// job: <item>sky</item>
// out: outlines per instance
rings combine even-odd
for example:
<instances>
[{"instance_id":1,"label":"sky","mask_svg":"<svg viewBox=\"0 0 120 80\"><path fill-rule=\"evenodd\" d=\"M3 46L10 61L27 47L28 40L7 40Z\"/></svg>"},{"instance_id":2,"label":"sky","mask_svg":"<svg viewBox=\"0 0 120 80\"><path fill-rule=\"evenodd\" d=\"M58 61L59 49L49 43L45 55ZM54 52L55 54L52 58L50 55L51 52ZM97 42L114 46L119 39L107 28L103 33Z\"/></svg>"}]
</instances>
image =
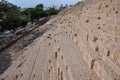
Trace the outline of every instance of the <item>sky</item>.
<instances>
[{"instance_id":1,"label":"sky","mask_svg":"<svg viewBox=\"0 0 120 80\"><path fill-rule=\"evenodd\" d=\"M82 0L8 0L8 2L10 2L14 4L23 8L34 7L38 4L40 4L40 3L44 4L45 7L50 7L54 5L56 6L60 6L61 4L66 5L64 4L72 5Z\"/></svg>"}]
</instances>

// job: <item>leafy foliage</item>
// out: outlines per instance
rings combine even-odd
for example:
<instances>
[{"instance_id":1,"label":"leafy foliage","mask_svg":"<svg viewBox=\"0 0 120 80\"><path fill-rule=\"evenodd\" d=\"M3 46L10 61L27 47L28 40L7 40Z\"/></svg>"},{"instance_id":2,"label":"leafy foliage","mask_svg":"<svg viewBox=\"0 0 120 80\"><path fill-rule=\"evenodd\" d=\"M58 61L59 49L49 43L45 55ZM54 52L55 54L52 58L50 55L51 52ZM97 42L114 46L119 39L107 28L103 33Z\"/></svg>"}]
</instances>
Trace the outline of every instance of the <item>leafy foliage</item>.
<instances>
[{"instance_id":1,"label":"leafy foliage","mask_svg":"<svg viewBox=\"0 0 120 80\"><path fill-rule=\"evenodd\" d=\"M44 5L43 4L39 4L34 8L29 8L22 12L24 14L29 17L29 20L34 21L36 19L37 19L50 16L52 15L56 15L58 12L58 10L54 8L49 8L46 10L44 10Z\"/></svg>"},{"instance_id":2,"label":"leafy foliage","mask_svg":"<svg viewBox=\"0 0 120 80\"><path fill-rule=\"evenodd\" d=\"M8 29L6 30L9 30L13 29L13 30L17 28L17 27L24 26L29 22L27 21L35 21L33 20L41 18L46 17L57 14L58 12L58 10L54 8L49 8L46 10L44 10L44 6L43 4L39 4L34 8L28 8L22 11L18 10L19 6L18 8L17 6L10 3L4 3L0 2L0 20L1 18L0 23L0 31Z\"/></svg>"},{"instance_id":3,"label":"leafy foliage","mask_svg":"<svg viewBox=\"0 0 120 80\"><path fill-rule=\"evenodd\" d=\"M0 1L0 18L2 21L0 23L1 28L0 29L2 31L7 29L8 30L14 29L13 30L16 28L21 26L25 26L26 25L28 21L27 17L25 17L23 13L22 15L21 13L18 9L17 11L17 6L16 6L12 4L8 4L2 3Z\"/></svg>"}]
</instances>

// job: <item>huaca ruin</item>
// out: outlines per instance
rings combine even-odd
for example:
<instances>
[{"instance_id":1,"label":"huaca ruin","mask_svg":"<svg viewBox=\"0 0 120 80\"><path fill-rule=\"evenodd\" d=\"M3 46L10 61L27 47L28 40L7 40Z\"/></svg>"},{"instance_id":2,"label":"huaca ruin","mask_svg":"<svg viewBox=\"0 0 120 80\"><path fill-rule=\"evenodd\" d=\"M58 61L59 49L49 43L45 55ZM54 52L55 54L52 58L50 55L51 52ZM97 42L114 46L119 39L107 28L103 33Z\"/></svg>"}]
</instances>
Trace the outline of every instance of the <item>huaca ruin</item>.
<instances>
[{"instance_id":1,"label":"huaca ruin","mask_svg":"<svg viewBox=\"0 0 120 80\"><path fill-rule=\"evenodd\" d=\"M67 8L63 10L56 15L50 18L50 20L45 24L41 27L38 28L47 31L40 37L34 40L31 44L20 51L22 54L16 59L12 61L12 63L3 74L0 75L0 80L120 80L120 0L84 0L72 6Z\"/></svg>"}]
</instances>

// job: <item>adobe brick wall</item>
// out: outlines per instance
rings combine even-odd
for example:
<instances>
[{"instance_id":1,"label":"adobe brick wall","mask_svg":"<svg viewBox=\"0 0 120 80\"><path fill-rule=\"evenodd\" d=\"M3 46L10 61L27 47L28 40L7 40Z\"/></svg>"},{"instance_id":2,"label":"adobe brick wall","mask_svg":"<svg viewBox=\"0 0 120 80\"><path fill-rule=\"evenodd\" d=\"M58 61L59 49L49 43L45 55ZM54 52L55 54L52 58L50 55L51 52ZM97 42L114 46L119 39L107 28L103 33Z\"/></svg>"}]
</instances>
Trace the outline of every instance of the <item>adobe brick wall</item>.
<instances>
[{"instance_id":1,"label":"adobe brick wall","mask_svg":"<svg viewBox=\"0 0 120 80\"><path fill-rule=\"evenodd\" d=\"M96 72L102 79L109 80L117 79L116 75L119 76L120 76L120 1L118 0L83 0L83 2L76 5L69 10L69 14L67 14L61 19L67 19L66 21L61 24L65 24L63 30L65 30L70 38L75 41L76 44L80 46L80 50L82 53L85 60L91 68L93 68ZM65 22L68 21L69 21L69 23Z\"/></svg>"},{"instance_id":2,"label":"adobe brick wall","mask_svg":"<svg viewBox=\"0 0 120 80\"><path fill-rule=\"evenodd\" d=\"M16 72L18 71L19 72L20 70L24 72L24 74L21 80L29 79L26 76L30 75L30 77L32 73L33 77L30 78L30 80L37 80L41 79L46 80L48 79L49 73L53 75L50 75L50 80L58 80L56 76L55 78L57 71L60 78L60 80L66 79L64 80L79 80L81 76L84 72L88 72L84 75L85 79L81 78L81 80L120 80L120 0L83 0L83 2L77 3L77 4L62 11L52 19L46 24L47 26L51 27L51 29L41 37L41 40L36 41L36 47L35 45L28 50L30 57L26 56L28 58L27 62L30 63L28 66L25 64L24 68L19 70L16 67ZM12 78L10 75L16 75L16 73L11 73L12 70L13 72L15 66L13 64L13 66L6 74L10 73L9 78L7 78L12 80ZM47 59L48 59L49 64L44 67L43 61L46 63L47 63ZM46 70L44 74L42 74L42 69ZM35 66L33 70L33 72L31 66ZM53 70L55 74L51 73L52 69ZM87 73L91 73L93 70L93 73L88 75ZM46 54L50 54L47 58ZM69 76L65 75L68 74ZM36 63L33 62L36 61ZM36 58L34 57L37 56ZM46 73L49 72L48 74Z\"/></svg>"}]
</instances>

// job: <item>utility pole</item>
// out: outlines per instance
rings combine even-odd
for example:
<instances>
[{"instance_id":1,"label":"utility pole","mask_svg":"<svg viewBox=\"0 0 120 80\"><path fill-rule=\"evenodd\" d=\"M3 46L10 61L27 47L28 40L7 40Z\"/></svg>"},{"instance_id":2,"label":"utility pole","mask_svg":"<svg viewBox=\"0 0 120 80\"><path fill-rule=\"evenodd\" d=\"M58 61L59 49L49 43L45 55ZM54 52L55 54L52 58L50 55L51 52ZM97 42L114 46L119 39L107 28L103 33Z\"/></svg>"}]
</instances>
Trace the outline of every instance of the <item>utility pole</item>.
<instances>
[{"instance_id":1,"label":"utility pole","mask_svg":"<svg viewBox=\"0 0 120 80\"><path fill-rule=\"evenodd\" d=\"M29 11L29 20L31 23L31 13Z\"/></svg>"}]
</instances>

